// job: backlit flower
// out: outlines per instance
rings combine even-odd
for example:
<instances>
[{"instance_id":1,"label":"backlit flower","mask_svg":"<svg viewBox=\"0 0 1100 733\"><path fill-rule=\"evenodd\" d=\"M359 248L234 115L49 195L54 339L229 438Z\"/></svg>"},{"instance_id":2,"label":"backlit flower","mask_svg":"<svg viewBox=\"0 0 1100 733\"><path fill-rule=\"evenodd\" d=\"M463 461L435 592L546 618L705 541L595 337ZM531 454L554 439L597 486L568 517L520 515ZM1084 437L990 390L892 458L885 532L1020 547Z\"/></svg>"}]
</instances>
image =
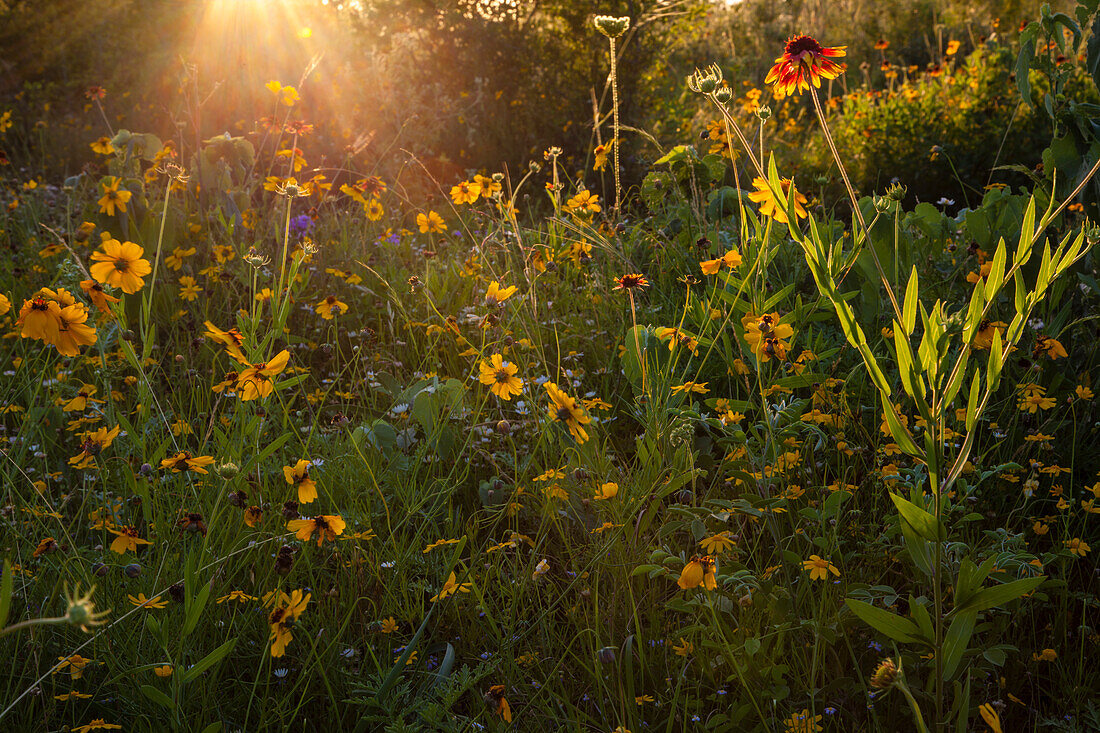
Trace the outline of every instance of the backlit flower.
<instances>
[{"instance_id":1,"label":"backlit flower","mask_svg":"<svg viewBox=\"0 0 1100 733\"><path fill-rule=\"evenodd\" d=\"M110 546L111 551L120 554L124 554L130 551L136 552L139 545L150 545L150 542L139 537L135 528L127 525L128 526L110 527L107 530L116 535Z\"/></svg>"},{"instance_id":2,"label":"backlit flower","mask_svg":"<svg viewBox=\"0 0 1100 733\"><path fill-rule=\"evenodd\" d=\"M143 277L153 271L150 263L143 258L143 248L132 242L120 242L104 234L101 249L93 252L90 259L93 263L89 269L91 276L98 282L120 288L125 294L133 294L142 288L144 284Z\"/></svg>"},{"instance_id":3,"label":"backlit flower","mask_svg":"<svg viewBox=\"0 0 1100 733\"><path fill-rule=\"evenodd\" d=\"M486 290L485 301L486 305L499 305L516 293L518 289L516 285L503 287L496 281L492 281Z\"/></svg>"},{"instance_id":4,"label":"backlit flower","mask_svg":"<svg viewBox=\"0 0 1100 733\"><path fill-rule=\"evenodd\" d=\"M430 211L426 214L422 213L417 214L416 220L420 233L437 233L441 234L446 233L446 225L444 220L441 215L434 211Z\"/></svg>"},{"instance_id":5,"label":"backlit flower","mask_svg":"<svg viewBox=\"0 0 1100 733\"><path fill-rule=\"evenodd\" d=\"M481 187L477 182L464 181L453 186L450 192L452 200L456 205L476 203L481 193Z\"/></svg>"},{"instance_id":6,"label":"backlit flower","mask_svg":"<svg viewBox=\"0 0 1100 733\"><path fill-rule=\"evenodd\" d=\"M247 401L267 397L274 389L274 377L281 373L289 361L289 352L285 348L267 362L252 365L240 372L237 387L241 401Z\"/></svg>"},{"instance_id":7,"label":"backlit flower","mask_svg":"<svg viewBox=\"0 0 1100 733\"><path fill-rule=\"evenodd\" d=\"M753 180L754 191L748 194L749 199L759 204L759 208L761 215L774 218L778 223L788 223L788 214L785 210L791 191L794 190L794 213L797 218L807 218L808 214L804 206L808 202L807 198L796 189L790 178L780 179L781 193L784 198L782 202L778 202L765 178L758 177Z\"/></svg>"},{"instance_id":8,"label":"backlit flower","mask_svg":"<svg viewBox=\"0 0 1100 733\"><path fill-rule=\"evenodd\" d=\"M740 253L735 249L731 249L725 253L722 257L711 260L703 261L699 263L703 274L708 275L717 274L722 267L730 269L737 267L741 264L742 260Z\"/></svg>"},{"instance_id":9,"label":"backlit flower","mask_svg":"<svg viewBox=\"0 0 1100 733\"><path fill-rule=\"evenodd\" d=\"M287 483L297 487L298 499L299 504L312 503L318 495L315 483L309 475L310 461L301 459L293 466L284 466L282 470Z\"/></svg>"},{"instance_id":10,"label":"backlit flower","mask_svg":"<svg viewBox=\"0 0 1100 733\"><path fill-rule=\"evenodd\" d=\"M584 443L589 437L583 426L591 423L591 418L578 407L575 399L562 392L555 383L549 382L544 385L551 401L548 406L550 420L564 422L575 439L578 443Z\"/></svg>"},{"instance_id":11,"label":"backlit flower","mask_svg":"<svg viewBox=\"0 0 1100 733\"><path fill-rule=\"evenodd\" d=\"M575 214L579 216L585 216L600 212L602 208L598 202L599 196L586 190L581 190L574 196L568 199L564 208L566 212Z\"/></svg>"},{"instance_id":12,"label":"backlit flower","mask_svg":"<svg viewBox=\"0 0 1100 733\"><path fill-rule=\"evenodd\" d=\"M287 644L293 639L291 631L295 623L306 608L311 597L311 593L304 593L299 589L293 591L289 596L282 591L278 592L277 599L268 619L270 631L270 652L272 657L280 657L284 655Z\"/></svg>"},{"instance_id":13,"label":"backlit flower","mask_svg":"<svg viewBox=\"0 0 1100 733\"><path fill-rule=\"evenodd\" d=\"M471 588L472 583L458 583L454 572L452 571L437 595L430 599L431 602L442 600L456 593L469 593Z\"/></svg>"},{"instance_id":14,"label":"backlit flower","mask_svg":"<svg viewBox=\"0 0 1100 733\"><path fill-rule=\"evenodd\" d=\"M167 601L162 600L159 595L151 598L147 598L144 593L139 593L136 597L132 594L128 594L128 598L132 605L149 609L162 609L167 607Z\"/></svg>"},{"instance_id":15,"label":"backlit flower","mask_svg":"<svg viewBox=\"0 0 1100 733\"><path fill-rule=\"evenodd\" d=\"M509 704L504 695L505 691L504 685L493 685L484 696L485 701L496 714L500 715L504 722L508 723L512 722L512 715Z\"/></svg>"},{"instance_id":16,"label":"backlit flower","mask_svg":"<svg viewBox=\"0 0 1100 733\"><path fill-rule=\"evenodd\" d=\"M840 571L831 562L816 555L811 555L808 560L802 562L803 570L810 570L810 580L826 580L830 571L835 576L839 577Z\"/></svg>"},{"instance_id":17,"label":"backlit flower","mask_svg":"<svg viewBox=\"0 0 1100 733\"><path fill-rule=\"evenodd\" d=\"M481 362L480 367L479 381L483 384L490 386L491 392L501 399L506 401L522 393L523 381L517 376L518 368L515 364L504 360L501 354L493 354L490 359Z\"/></svg>"},{"instance_id":18,"label":"backlit flower","mask_svg":"<svg viewBox=\"0 0 1100 733\"><path fill-rule=\"evenodd\" d=\"M88 313L87 307L82 303L76 303L63 307L58 314L59 329L57 340L53 343L61 355L70 357L79 355L80 347L94 344L98 338L94 327L87 325Z\"/></svg>"},{"instance_id":19,"label":"backlit flower","mask_svg":"<svg viewBox=\"0 0 1100 733\"><path fill-rule=\"evenodd\" d=\"M212 339L226 347L226 349L234 359L243 364L249 364L241 348L244 343L244 336L236 329L231 329L228 331L223 331L210 321L205 321L204 324L206 328L205 336Z\"/></svg>"},{"instance_id":20,"label":"backlit flower","mask_svg":"<svg viewBox=\"0 0 1100 733\"><path fill-rule=\"evenodd\" d=\"M766 362L773 358L785 361L789 346L786 340L792 337L794 333L793 329L789 324L780 322L781 316L776 312L768 314L757 315L750 313L742 318L742 324L745 329L745 340L759 361Z\"/></svg>"},{"instance_id":21,"label":"backlit flower","mask_svg":"<svg viewBox=\"0 0 1100 733\"><path fill-rule=\"evenodd\" d=\"M838 47L824 47L813 38L806 35L797 35L788 39L782 55L775 60L775 64L769 72L765 80L765 84L773 84L775 97L779 99L809 89L811 84L816 88L820 87L821 79L835 79L844 71L844 66L830 59L846 56L846 46Z\"/></svg>"},{"instance_id":22,"label":"backlit flower","mask_svg":"<svg viewBox=\"0 0 1100 733\"><path fill-rule=\"evenodd\" d=\"M313 534L317 533L317 544L319 548L324 540L333 541L337 535L342 534L346 526L345 521L338 515L319 515L312 518L304 519L295 519L288 521L286 526L289 531L295 532L295 536L301 541L309 541Z\"/></svg>"},{"instance_id":23,"label":"backlit flower","mask_svg":"<svg viewBox=\"0 0 1100 733\"><path fill-rule=\"evenodd\" d=\"M30 338L44 341L50 344L57 343L61 325L60 316L61 310L58 303L40 293L33 298L25 301L20 311L16 324L21 326L20 334L22 338Z\"/></svg>"},{"instance_id":24,"label":"backlit flower","mask_svg":"<svg viewBox=\"0 0 1100 733\"><path fill-rule=\"evenodd\" d=\"M121 179L109 175L100 183L104 194L98 201L101 213L105 213L109 216L115 216L116 210L121 213L126 212L126 205L132 197L132 192L124 189L119 190Z\"/></svg>"},{"instance_id":25,"label":"backlit flower","mask_svg":"<svg viewBox=\"0 0 1100 733\"><path fill-rule=\"evenodd\" d=\"M345 314L349 310L349 306L335 297L330 295L316 304L315 311L319 314L326 320L332 320L335 316Z\"/></svg>"},{"instance_id":26,"label":"backlit flower","mask_svg":"<svg viewBox=\"0 0 1100 733\"><path fill-rule=\"evenodd\" d=\"M636 273L631 273L615 278L615 285L612 290L620 290L628 292L635 290L640 290L649 286L649 282L643 275Z\"/></svg>"},{"instance_id":27,"label":"backlit flower","mask_svg":"<svg viewBox=\"0 0 1100 733\"><path fill-rule=\"evenodd\" d=\"M201 474L208 474L206 467L212 465L215 460L212 456L193 456L189 451L180 451L174 455L161 461L161 467L169 469L174 473L185 471L190 471Z\"/></svg>"},{"instance_id":28,"label":"backlit flower","mask_svg":"<svg viewBox=\"0 0 1100 733\"><path fill-rule=\"evenodd\" d=\"M715 572L715 563L709 555L693 556L684 567L677 581L678 586L685 590L694 588L701 585L708 591L715 590L717 586Z\"/></svg>"}]
</instances>

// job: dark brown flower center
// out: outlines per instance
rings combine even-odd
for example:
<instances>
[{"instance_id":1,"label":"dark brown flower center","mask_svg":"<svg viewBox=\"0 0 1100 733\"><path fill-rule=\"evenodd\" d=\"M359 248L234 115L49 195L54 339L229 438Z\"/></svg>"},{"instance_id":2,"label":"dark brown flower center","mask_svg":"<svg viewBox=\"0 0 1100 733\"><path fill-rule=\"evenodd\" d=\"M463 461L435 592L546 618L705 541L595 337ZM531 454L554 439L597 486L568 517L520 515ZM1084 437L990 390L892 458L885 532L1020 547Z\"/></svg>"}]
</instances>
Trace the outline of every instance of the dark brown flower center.
<instances>
[{"instance_id":1,"label":"dark brown flower center","mask_svg":"<svg viewBox=\"0 0 1100 733\"><path fill-rule=\"evenodd\" d=\"M502 384L507 383L511 380L511 375L506 370L502 368L495 372L495 379L498 384Z\"/></svg>"},{"instance_id":2,"label":"dark brown flower center","mask_svg":"<svg viewBox=\"0 0 1100 733\"><path fill-rule=\"evenodd\" d=\"M796 57L808 52L813 55L820 55L824 49L814 38L806 35L801 35L789 39L785 48L785 54L789 56Z\"/></svg>"}]
</instances>

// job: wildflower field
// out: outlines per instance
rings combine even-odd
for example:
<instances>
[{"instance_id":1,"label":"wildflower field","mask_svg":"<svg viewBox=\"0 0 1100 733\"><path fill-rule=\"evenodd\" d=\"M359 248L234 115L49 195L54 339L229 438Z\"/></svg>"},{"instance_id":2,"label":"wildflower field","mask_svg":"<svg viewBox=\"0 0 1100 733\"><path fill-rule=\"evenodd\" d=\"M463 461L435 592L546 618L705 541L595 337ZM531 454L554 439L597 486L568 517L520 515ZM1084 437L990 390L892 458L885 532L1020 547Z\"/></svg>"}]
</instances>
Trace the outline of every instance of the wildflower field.
<instances>
[{"instance_id":1,"label":"wildflower field","mask_svg":"<svg viewBox=\"0 0 1100 733\"><path fill-rule=\"evenodd\" d=\"M0 0L0 371L0 728L15 731L702 731L1100 732L1100 409L1100 11L1097 0L1055 3L836 3L682 0L626 2L321 2L317 0Z\"/></svg>"}]
</instances>

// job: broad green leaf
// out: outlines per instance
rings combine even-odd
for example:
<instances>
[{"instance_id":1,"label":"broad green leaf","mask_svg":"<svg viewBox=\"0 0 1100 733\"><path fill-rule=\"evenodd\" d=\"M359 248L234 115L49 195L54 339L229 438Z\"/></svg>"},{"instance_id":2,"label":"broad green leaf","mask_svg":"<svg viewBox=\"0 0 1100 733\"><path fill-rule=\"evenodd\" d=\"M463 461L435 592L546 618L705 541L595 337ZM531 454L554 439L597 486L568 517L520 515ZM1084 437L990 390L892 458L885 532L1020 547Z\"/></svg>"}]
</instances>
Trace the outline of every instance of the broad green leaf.
<instances>
[{"instance_id":1,"label":"broad green leaf","mask_svg":"<svg viewBox=\"0 0 1100 733\"><path fill-rule=\"evenodd\" d=\"M904 529L906 525L917 535L931 542L944 541L946 537L946 530L942 522L923 508L896 494L888 494L898 510Z\"/></svg>"},{"instance_id":2,"label":"broad green leaf","mask_svg":"<svg viewBox=\"0 0 1100 733\"><path fill-rule=\"evenodd\" d=\"M903 323L905 334L908 336L912 334L915 328L919 290L918 279L918 274L915 266L913 266L905 294L903 308Z\"/></svg>"},{"instance_id":3,"label":"broad green leaf","mask_svg":"<svg viewBox=\"0 0 1100 733\"><path fill-rule=\"evenodd\" d=\"M203 583L202 587L199 591L194 599L188 599L189 602L187 606L184 626L181 631L181 637L185 638L191 634L197 624L200 617L208 601L211 591L209 583Z\"/></svg>"},{"instance_id":4,"label":"broad green leaf","mask_svg":"<svg viewBox=\"0 0 1100 733\"><path fill-rule=\"evenodd\" d=\"M139 689L148 699L168 710L174 710L176 706L174 702L162 691L150 685L141 685Z\"/></svg>"},{"instance_id":5,"label":"broad green leaf","mask_svg":"<svg viewBox=\"0 0 1100 733\"><path fill-rule=\"evenodd\" d=\"M899 323L895 320L893 325L895 353L898 365L898 369L903 388L910 397L916 399L918 395L923 397L925 393L925 385L920 373L916 371L911 348L907 336Z\"/></svg>"},{"instance_id":6,"label":"broad green leaf","mask_svg":"<svg viewBox=\"0 0 1100 733\"><path fill-rule=\"evenodd\" d=\"M1021 597L1035 589L1046 580L1045 575L1033 578L1026 578L986 588L971 596L965 603L957 605L953 610L951 614L975 613L999 606Z\"/></svg>"},{"instance_id":7,"label":"broad green leaf","mask_svg":"<svg viewBox=\"0 0 1100 733\"><path fill-rule=\"evenodd\" d=\"M991 392L996 389L1003 364L1003 346L999 328L994 328L993 331L992 343L989 350L989 357L987 362L986 375L986 389Z\"/></svg>"},{"instance_id":8,"label":"broad green leaf","mask_svg":"<svg viewBox=\"0 0 1100 733\"><path fill-rule=\"evenodd\" d=\"M1020 237L1016 252L1013 261L1014 265L1020 265L1028 259L1030 255L1033 243L1036 209L1034 195L1029 200L1022 220Z\"/></svg>"},{"instance_id":9,"label":"broad green leaf","mask_svg":"<svg viewBox=\"0 0 1100 733\"><path fill-rule=\"evenodd\" d=\"M449 677L455 661L455 652L453 646L449 643L447 643L443 659L435 676L432 686L435 687L441 684Z\"/></svg>"},{"instance_id":10,"label":"broad green leaf","mask_svg":"<svg viewBox=\"0 0 1100 733\"><path fill-rule=\"evenodd\" d=\"M10 611L13 589L14 573L9 560L5 558L3 566L3 575L0 579L0 629L5 628Z\"/></svg>"},{"instance_id":11,"label":"broad green leaf","mask_svg":"<svg viewBox=\"0 0 1100 733\"><path fill-rule=\"evenodd\" d=\"M991 267L986 279L986 293L985 298L987 302L994 299L1003 282L1007 255L1007 247L1002 237L998 242L997 248L992 262Z\"/></svg>"},{"instance_id":12,"label":"broad green leaf","mask_svg":"<svg viewBox=\"0 0 1100 733\"><path fill-rule=\"evenodd\" d=\"M220 661L231 652L237 642L237 638L233 638L216 648L184 672L183 679L184 683L192 681L212 666Z\"/></svg>"},{"instance_id":13,"label":"broad green leaf","mask_svg":"<svg viewBox=\"0 0 1100 733\"><path fill-rule=\"evenodd\" d=\"M967 612L956 616L952 621L945 635L942 652L943 656L942 672L944 680L951 680L968 646L976 622L977 612Z\"/></svg>"},{"instance_id":14,"label":"broad green leaf","mask_svg":"<svg viewBox=\"0 0 1100 733\"><path fill-rule=\"evenodd\" d=\"M931 645L935 637L934 626L930 614L923 604L919 603L911 594L909 600L910 613L927 643Z\"/></svg>"},{"instance_id":15,"label":"broad green leaf","mask_svg":"<svg viewBox=\"0 0 1100 733\"><path fill-rule=\"evenodd\" d=\"M860 619L876 630L894 640L903 643L920 643L921 635L917 626L911 621L865 602L850 598L845 600L846 606Z\"/></svg>"},{"instance_id":16,"label":"broad green leaf","mask_svg":"<svg viewBox=\"0 0 1100 733\"><path fill-rule=\"evenodd\" d=\"M883 410L890 433L901 450L907 454L918 458L923 455L917 446L907 428L903 426L898 418L893 404L887 397L880 392L881 402L883 406Z\"/></svg>"},{"instance_id":17,"label":"broad green leaf","mask_svg":"<svg viewBox=\"0 0 1100 733\"><path fill-rule=\"evenodd\" d=\"M977 415L977 407L980 388L980 377L979 372L975 370L972 381L969 394L965 422L966 429L969 433L973 430Z\"/></svg>"}]
</instances>

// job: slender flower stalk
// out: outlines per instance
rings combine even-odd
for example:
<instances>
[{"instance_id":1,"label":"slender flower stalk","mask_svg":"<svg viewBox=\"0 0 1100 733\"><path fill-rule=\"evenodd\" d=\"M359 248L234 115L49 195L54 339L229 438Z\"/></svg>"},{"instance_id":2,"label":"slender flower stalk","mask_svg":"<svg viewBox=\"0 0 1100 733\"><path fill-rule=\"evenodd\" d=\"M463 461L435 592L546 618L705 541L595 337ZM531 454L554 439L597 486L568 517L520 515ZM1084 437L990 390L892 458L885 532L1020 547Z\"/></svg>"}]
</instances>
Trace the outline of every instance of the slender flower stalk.
<instances>
[{"instance_id":1,"label":"slender flower stalk","mask_svg":"<svg viewBox=\"0 0 1100 733\"><path fill-rule=\"evenodd\" d=\"M619 114L619 103L617 83L617 58L616 39L624 33L629 28L630 22L629 17L597 16L594 20L596 28L609 39L610 74L609 79L612 95L613 138L612 143L613 167L615 191L614 211L617 216L620 207L621 187L620 181L619 142L620 129Z\"/></svg>"}]
</instances>

